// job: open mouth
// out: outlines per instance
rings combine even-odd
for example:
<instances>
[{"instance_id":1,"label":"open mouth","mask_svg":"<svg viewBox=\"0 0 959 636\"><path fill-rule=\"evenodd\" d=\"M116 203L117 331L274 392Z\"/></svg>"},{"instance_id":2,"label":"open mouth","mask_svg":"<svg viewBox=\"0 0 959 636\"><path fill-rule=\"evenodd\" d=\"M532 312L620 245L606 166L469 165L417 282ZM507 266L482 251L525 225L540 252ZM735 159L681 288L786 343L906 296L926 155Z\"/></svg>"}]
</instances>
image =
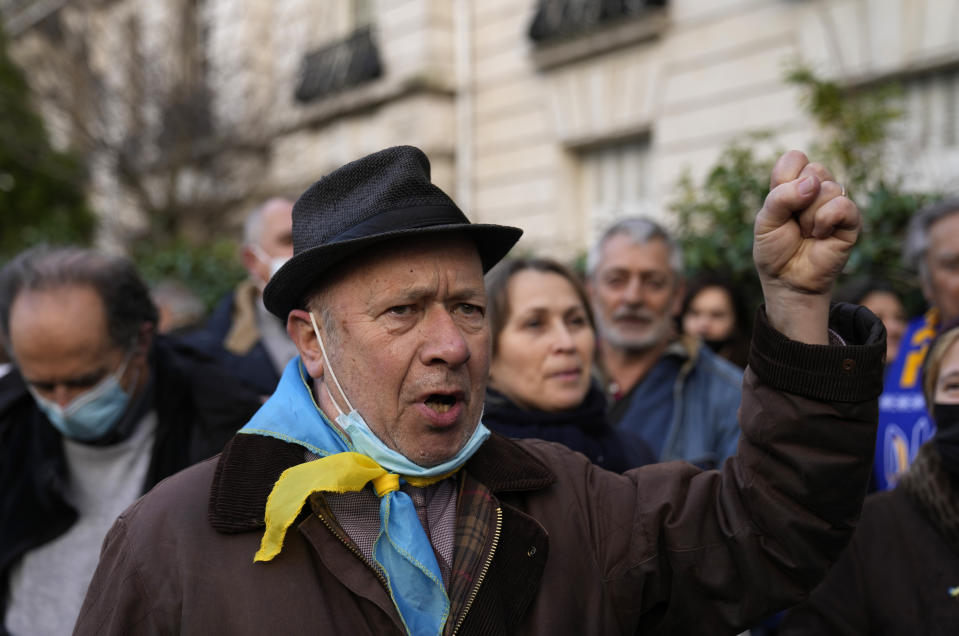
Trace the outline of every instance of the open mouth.
<instances>
[{"instance_id":1,"label":"open mouth","mask_svg":"<svg viewBox=\"0 0 959 636\"><path fill-rule=\"evenodd\" d=\"M430 394L425 401L425 404L430 408L439 413L447 413L456 403L456 397L452 395L436 394Z\"/></svg>"}]
</instances>

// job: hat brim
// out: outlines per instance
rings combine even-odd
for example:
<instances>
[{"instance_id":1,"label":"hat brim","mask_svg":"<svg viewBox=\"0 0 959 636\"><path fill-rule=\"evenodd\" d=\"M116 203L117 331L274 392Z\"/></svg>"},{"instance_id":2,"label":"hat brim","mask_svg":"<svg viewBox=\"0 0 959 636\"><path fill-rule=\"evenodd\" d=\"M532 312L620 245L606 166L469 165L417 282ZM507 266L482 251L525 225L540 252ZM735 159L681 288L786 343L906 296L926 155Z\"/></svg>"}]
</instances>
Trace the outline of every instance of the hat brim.
<instances>
[{"instance_id":1,"label":"hat brim","mask_svg":"<svg viewBox=\"0 0 959 636\"><path fill-rule=\"evenodd\" d=\"M447 225L402 229L314 247L293 256L273 275L263 291L263 302L270 312L285 320L291 310L302 307L302 303L308 291L315 287L331 268L370 245L400 238L462 233L474 241L480 256L484 274L506 255L519 239L524 231L514 227L490 224L457 223Z\"/></svg>"}]
</instances>

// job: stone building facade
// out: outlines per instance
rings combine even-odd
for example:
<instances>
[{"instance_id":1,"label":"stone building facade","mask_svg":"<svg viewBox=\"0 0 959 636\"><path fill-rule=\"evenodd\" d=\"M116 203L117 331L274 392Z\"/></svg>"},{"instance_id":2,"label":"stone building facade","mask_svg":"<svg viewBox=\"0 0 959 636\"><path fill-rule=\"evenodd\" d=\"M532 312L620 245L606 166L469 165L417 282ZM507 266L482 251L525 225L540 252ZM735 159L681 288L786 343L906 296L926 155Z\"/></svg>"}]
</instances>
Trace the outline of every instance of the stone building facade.
<instances>
[{"instance_id":1,"label":"stone building facade","mask_svg":"<svg viewBox=\"0 0 959 636\"><path fill-rule=\"evenodd\" d=\"M773 130L775 146L807 148L816 131L800 110L796 90L783 82L785 66L802 60L825 76L853 85L894 76L906 83L908 111L895 152L919 184L949 186L959 168L959 0L319 0L172 0L160 4L141 0L5 1L0 4L18 56L27 67L57 41L48 34L66 24L84 23L91 63L106 69L99 75L135 94L137 69L160 67L160 78L202 76L205 128L192 136L190 166L169 181L177 192L220 193L235 218L260 197L275 193L296 194L329 169L374 150L403 142L421 146L431 158L435 181L450 192L474 221L515 224L527 230L521 246L566 257L585 249L600 228L617 216L641 212L670 222L668 206L677 179L686 168L700 175L729 141L755 129ZM95 203L105 213L128 209L135 220L137 204L113 176L108 160L94 182ZM122 130L154 127L164 116L141 98L136 108L110 121ZM146 172L164 167L162 142L139 147ZM60 117L61 141L70 141L69 122Z\"/></svg>"}]
</instances>

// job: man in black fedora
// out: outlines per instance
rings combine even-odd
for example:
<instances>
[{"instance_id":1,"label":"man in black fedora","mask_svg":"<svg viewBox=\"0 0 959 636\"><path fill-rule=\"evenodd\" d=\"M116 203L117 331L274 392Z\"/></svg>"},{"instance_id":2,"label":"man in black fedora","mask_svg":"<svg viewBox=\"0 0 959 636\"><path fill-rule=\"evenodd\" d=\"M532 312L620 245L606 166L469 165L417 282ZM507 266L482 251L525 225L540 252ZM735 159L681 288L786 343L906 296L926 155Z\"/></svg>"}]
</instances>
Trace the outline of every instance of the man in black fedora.
<instances>
[{"instance_id":1,"label":"man in black fedora","mask_svg":"<svg viewBox=\"0 0 959 636\"><path fill-rule=\"evenodd\" d=\"M265 306L283 318L300 354L287 367L275 392L219 457L163 482L120 517L108 537L75 633L372 634L491 634L732 633L804 597L844 546L855 524L870 468L884 337L880 322L860 307L829 305L829 290L859 233L859 212L825 170L796 151L784 154L772 172L773 189L756 219L754 256L765 292L744 387L740 451L716 472L681 463L651 465L620 475L604 471L563 446L534 440L509 440L488 432L481 421L490 354L483 275L521 235L516 228L471 223L445 194L430 183L428 159L416 148L397 146L352 162L319 180L298 199L293 212L294 254L264 290Z\"/></svg>"}]
</instances>

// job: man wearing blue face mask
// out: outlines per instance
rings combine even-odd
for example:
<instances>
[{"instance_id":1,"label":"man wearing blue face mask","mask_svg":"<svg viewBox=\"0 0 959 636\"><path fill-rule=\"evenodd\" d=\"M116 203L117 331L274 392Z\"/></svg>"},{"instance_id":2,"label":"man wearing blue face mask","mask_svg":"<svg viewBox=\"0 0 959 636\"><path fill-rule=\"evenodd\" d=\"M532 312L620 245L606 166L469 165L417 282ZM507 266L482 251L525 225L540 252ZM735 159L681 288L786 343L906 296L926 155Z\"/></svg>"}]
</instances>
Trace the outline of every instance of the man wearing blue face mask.
<instances>
[{"instance_id":1,"label":"man wearing blue face mask","mask_svg":"<svg viewBox=\"0 0 959 636\"><path fill-rule=\"evenodd\" d=\"M159 480L216 452L259 405L257 393L236 388L226 372L155 335L157 312L142 281L129 261L78 248L36 248L20 254L0 272L0 332L17 369L0 381L0 634L61 634L70 632L96 562L103 536L118 514Z\"/></svg>"},{"instance_id":2,"label":"man wearing blue face mask","mask_svg":"<svg viewBox=\"0 0 959 636\"><path fill-rule=\"evenodd\" d=\"M793 150L774 167L771 192L756 218L754 257L768 302L759 315L744 384L739 450L720 470L703 470L682 462L647 465L622 474L605 471L564 446L539 440L512 440L489 432L482 420L491 353L484 274L511 249L522 233L518 228L472 222L430 179L430 164L422 150L400 145L356 160L319 179L298 198L293 211L294 256L272 277L264 292L265 305L283 318L300 354L287 365L275 392L218 456L167 480L123 513L109 533L74 632L76 636L147 634L307 635L692 634L735 633L804 597L852 535L870 471L884 342L881 322L861 307L829 304L830 289L859 233L859 211L825 169Z\"/></svg>"},{"instance_id":3,"label":"man wearing blue face mask","mask_svg":"<svg viewBox=\"0 0 959 636\"><path fill-rule=\"evenodd\" d=\"M238 285L229 295L222 299L204 325L199 329L180 337L182 341L214 358L238 378L265 396L271 394L285 365L296 355L296 349L285 330L285 324L265 308L262 299L263 289L273 275L292 255L292 202L284 198L270 199L252 211L245 220L241 260L250 277Z\"/></svg>"}]
</instances>

